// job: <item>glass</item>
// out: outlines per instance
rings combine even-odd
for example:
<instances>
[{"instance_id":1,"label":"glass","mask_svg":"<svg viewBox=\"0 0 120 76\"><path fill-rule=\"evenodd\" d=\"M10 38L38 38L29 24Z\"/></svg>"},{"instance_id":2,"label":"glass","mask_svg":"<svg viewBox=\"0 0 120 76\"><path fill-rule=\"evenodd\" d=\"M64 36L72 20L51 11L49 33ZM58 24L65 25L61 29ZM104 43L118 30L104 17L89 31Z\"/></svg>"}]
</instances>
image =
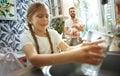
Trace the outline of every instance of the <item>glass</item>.
<instances>
[{"instance_id":1,"label":"glass","mask_svg":"<svg viewBox=\"0 0 120 76\"><path fill-rule=\"evenodd\" d=\"M93 31L89 31L88 33L88 37L89 35L88 41L93 42L99 39L102 39L106 41L97 45L100 45L106 47L106 48L103 52L103 53L106 57L106 52L108 51L110 43L111 43L112 36L110 35L105 34L98 32ZM98 76L99 71L102 64L102 61L100 64L96 66L94 65L86 64L82 64L81 67L81 71L85 74L83 75L92 76Z\"/></svg>"},{"instance_id":2,"label":"glass","mask_svg":"<svg viewBox=\"0 0 120 76\"><path fill-rule=\"evenodd\" d=\"M97 76L99 72L100 68L102 64L102 61L100 64L96 66L94 65L86 64L82 64L81 69L81 71L85 74L83 75L92 76ZM108 46L108 42L107 45L104 43L103 44L99 44L106 47ZM106 53L108 49L104 50L104 54L106 57Z\"/></svg>"}]
</instances>

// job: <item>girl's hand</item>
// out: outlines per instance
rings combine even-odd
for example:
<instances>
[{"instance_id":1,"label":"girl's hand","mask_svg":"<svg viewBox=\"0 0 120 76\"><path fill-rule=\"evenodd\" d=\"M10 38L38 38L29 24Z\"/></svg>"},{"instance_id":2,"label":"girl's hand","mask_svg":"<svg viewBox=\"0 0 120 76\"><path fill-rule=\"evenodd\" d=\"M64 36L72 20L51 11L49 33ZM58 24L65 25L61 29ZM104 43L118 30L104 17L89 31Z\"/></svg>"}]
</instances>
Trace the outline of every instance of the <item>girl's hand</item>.
<instances>
[{"instance_id":1,"label":"girl's hand","mask_svg":"<svg viewBox=\"0 0 120 76\"><path fill-rule=\"evenodd\" d=\"M101 43L105 42L105 40L96 40L98 41L90 42L84 42L80 45L82 46L91 45L97 45Z\"/></svg>"},{"instance_id":2,"label":"girl's hand","mask_svg":"<svg viewBox=\"0 0 120 76\"><path fill-rule=\"evenodd\" d=\"M104 57L103 51L105 48L105 47L97 45L91 45L87 46L83 46L80 48L77 49L79 50L74 52L76 52L74 56L75 59L72 59L76 61L74 62L85 63L95 65L97 65L102 62L102 61Z\"/></svg>"}]
</instances>

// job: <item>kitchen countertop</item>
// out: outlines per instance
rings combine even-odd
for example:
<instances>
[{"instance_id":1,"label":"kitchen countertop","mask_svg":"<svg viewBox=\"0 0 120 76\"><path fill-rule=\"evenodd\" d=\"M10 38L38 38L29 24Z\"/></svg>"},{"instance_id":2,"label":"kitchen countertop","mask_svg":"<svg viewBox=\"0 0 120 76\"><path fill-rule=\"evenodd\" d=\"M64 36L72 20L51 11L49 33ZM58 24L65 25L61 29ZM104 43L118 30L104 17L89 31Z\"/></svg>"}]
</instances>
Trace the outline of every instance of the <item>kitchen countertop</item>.
<instances>
[{"instance_id":1,"label":"kitchen countertop","mask_svg":"<svg viewBox=\"0 0 120 76\"><path fill-rule=\"evenodd\" d=\"M109 51L111 52L107 52L107 55L103 61L103 62L100 69L98 76L120 76L120 51ZM87 76L83 74L80 69L81 68L81 64L69 63L71 64L68 64L56 65L51 68L50 71L52 75L53 76L59 76L57 75L62 76ZM76 70L77 68L77 72Z\"/></svg>"},{"instance_id":2,"label":"kitchen countertop","mask_svg":"<svg viewBox=\"0 0 120 76\"><path fill-rule=\"evenodd\" d=\"M22 69L18 70L14 72L10 75L8 76L44 76L41 69L40 68L32 67L34 66L30 66L26 67Z\"/></svg>"},{"instance_id":3,"label":"kitchen countertop","mask_svg":"<svg viewBox=\"0 0 120 76\"><path fill-rule=\"evenodd\" d=\"M120 52L108 52L108 54L106 58L104 60L99 72L99 75L97 76L120 76L120 65L119 67L120 61ZM50 69L50 74L51 72L52 76L85 76L81 71L77 72L78 73L73 72L76 68L76 64L78 69L79 68L80 70L79 66L80 68L80 64L69 63L69 64L56 65L54 66ZM15 72L10 75L12 76L44 76L40 68L34 68L31 66L28 67L23 69L22 69L18 71L15 71Z\"/></svg>"}]
</instances>

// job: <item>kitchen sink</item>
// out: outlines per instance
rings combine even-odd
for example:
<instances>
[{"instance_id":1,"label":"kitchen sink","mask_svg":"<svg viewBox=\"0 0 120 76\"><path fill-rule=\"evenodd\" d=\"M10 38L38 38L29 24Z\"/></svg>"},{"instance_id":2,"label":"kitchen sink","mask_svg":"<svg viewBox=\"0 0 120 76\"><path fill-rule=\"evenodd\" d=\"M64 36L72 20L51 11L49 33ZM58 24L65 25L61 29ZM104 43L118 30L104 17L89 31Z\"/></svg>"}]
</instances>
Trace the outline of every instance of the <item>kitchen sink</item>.
<instances>
[{"instance_id":1,"label":"kitchen sink","mask_svg":"<svg viewBox=\"0 0 120 76\"><path fill-rule=\"evenodd\" d=\"M103 61L103 62L100 69L99 74L98 76L120 76L120 51L111 51L107 52L107 55ZM81 69L81 64L71 63L67 64L65 64L55 65L50 68L50 72L52 76L86 76L81 72L80 67Z\"/></svg>"}]
</instances>

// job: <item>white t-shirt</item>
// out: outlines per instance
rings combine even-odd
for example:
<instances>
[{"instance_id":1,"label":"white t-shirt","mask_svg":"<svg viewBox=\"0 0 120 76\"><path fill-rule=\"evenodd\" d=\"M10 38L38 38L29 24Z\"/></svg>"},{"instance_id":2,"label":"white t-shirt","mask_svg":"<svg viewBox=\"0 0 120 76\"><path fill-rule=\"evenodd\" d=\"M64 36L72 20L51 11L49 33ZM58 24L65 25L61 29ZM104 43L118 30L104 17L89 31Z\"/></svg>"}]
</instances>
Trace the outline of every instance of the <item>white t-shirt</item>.
<instances>
[{"instance_id":1,"label":"white t-shirt","mask_svg":"<svg viewBox=\"0 0 120 76\"><path fill-rule=\"evenodd\" d=\"M50 45L47 37L41 37L36 35L40 49L39 52L40 50L40 54L50 54L51 52ZM53 49L54 53L58 53L59 51L59 49L57 48L59 44L63 41L60 35L59 33L58 35L58 32L54 30L50 29L48 30L50 35L53 46ZM30 44L35 45L35 43L31 34L29 30L28 30L24 32L21 37L21 45L23 48L26 44ZM45 75L50 76L51 76L49 72L49 70L51 66L44 66L40 67ZM31 65L31 64L27 59L27 65Z\"/></svg>"},{"instance_id":2,"label":"white t-shirt","mask_svg":"<svg viewBox=\"0 0 120 76\"><path fill-rule=\"evenodd\" d=\"M73 23L73 20L70 18L66 20L65 23L65 29L67 26L69 31L70 31L72 27ZM81 21L78 23L80 27L81 24L84 24L84 22L79 18L77 18ZM68 36L67 34L66 36ZM75 35L74 37L76 37Z\"/></svg>"},{"instance_id":3,"label":"white t-shirt","mask_svg":"<svg viewBox=\"0 0 120 76\"><path fill-rule=\"evenodd\" d=\"M72 22L74 21L70 18L66 20L65 23L65 27L71 28L74 22ZM79 18L78 17L79 21L79 23L78 21L79 26L83 24L84 26L84 22Z\"/></svg>"},{"instance_id":4,"label":"white t-shirt","mask_svg":"<svg viewBox=\"0 0 120 76\"><path fill-rule=\"evenodd\" d=\"M51 53L50 45L47 37L41 37L36 35L40 49L41 50L39 50L41 54L47 54ZM56 53L59 52L57 48L58 45L63 41L61 37L58 33L57 31L50 29L48 30L50 35L53 46L53 50L55 54ZM22 47L26 45L26 44L30 44L35 45L35 43L31 34L29 30L28 30L24 32L21 37L21 43Z\"/></svg>"}]
</instances>

